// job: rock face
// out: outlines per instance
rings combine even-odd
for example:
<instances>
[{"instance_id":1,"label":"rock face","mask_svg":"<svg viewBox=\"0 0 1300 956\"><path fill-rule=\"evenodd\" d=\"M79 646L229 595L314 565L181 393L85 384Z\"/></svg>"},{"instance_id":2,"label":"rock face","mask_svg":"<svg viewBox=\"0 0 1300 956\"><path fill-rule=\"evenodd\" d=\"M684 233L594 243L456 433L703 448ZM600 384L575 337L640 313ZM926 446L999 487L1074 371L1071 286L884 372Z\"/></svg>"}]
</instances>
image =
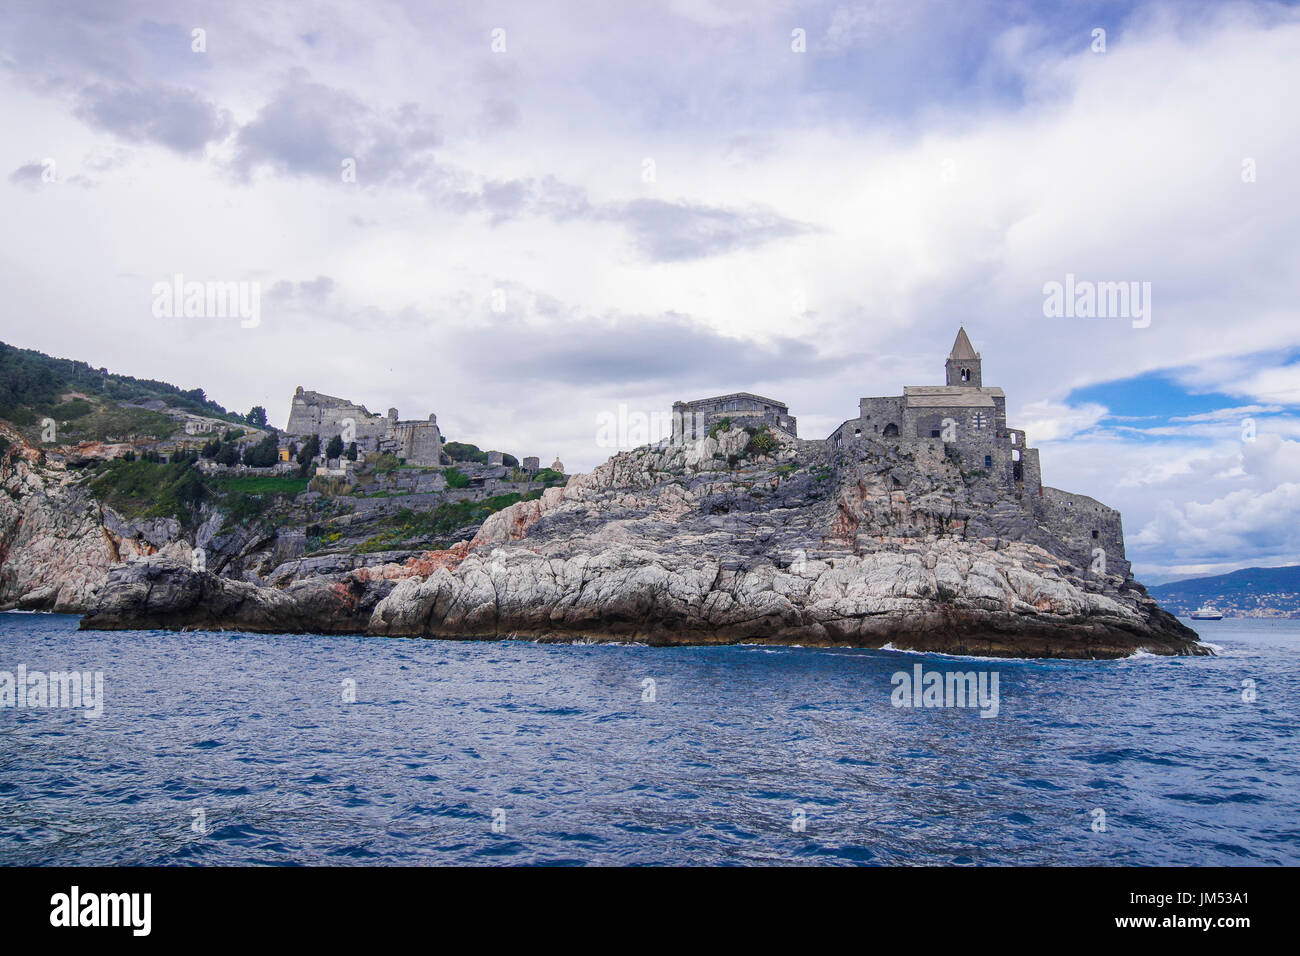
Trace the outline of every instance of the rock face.
<instances>
[{"instance_id":1,"label":"rock face","mask_svg":"<svg viewBox=\"0 0 1300 956\"><path fill-rule=\"evenodd\" d=\"M99 603L90 618L83 618L82 626L122 629L150 628L177 629L196 626L247 631L346 633L364 630L378 600L392 588L391 582L369 582L347 577L340 580L304 579L284 588L265 587L207 572L195 572L187 566L164 560L148 559L120 565L109 572Z\"/></svg>"},{"instance_id":2,"label":"rock face","mask_svg":"<svg viewBox=\"0 0 1300 956\"><path fill-rule=\"evenodd\" d=\"M5 437L12 447L0 459L0 608L79 612L91 605L112 567L134 558L160 553L177 561L188 560L190 546L179 540L179 523L165 518L132 523L97 503L65 469L39 465L39 452L12 433Z\"/></svg>"},{"instance_id":3,"label":"rock face","mask_svg":"<svg viewBox=\"0 0 1300 956\"><path fill-rule=\"evenodd\" d=\"M865 441L844 449L776 434L777 446L761 455L746 431L735 429L684 444L665 443L619 454L589 474L490 516L473 541L405 562L304 577L273 575L283 586L270 588L198 574L155 558L114 569L83 628L228 627L282 631L363 630L373 634L470 638L526 637L543 640L613 640L668 644L760 642L891 647L996 656L1117 657L1142 649L1159 654L1209 653L1193 632L1161 609L1129 575L1078 566L1078 549L1040 522L1041 511L980 472L968 473L938 445L901 446Z\"/></svg>"}]
</instances>

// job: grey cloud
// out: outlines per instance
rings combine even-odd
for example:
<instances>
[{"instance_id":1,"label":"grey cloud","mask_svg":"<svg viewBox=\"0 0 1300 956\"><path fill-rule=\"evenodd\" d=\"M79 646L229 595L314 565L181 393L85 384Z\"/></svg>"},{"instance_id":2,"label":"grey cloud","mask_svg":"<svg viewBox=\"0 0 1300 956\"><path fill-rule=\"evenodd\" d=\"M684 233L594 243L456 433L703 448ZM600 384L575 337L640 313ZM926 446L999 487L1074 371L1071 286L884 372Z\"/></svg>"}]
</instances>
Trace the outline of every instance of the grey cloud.
<instances>
[{"instance_id":1,"label":"grey cloud","mask_svg":"<svg viewBox=\"0 0 1300 956\"><path fill-rule=\"evenodd\" d=\"M539 180L529 179L486 182L473 189L459 189L439 198L442 204L460 212L482 211L488 214L495 225L525 215L542 215L558 222L577 219L617 224L627 230L637 251L647 260L662 262L693 260L749 248L814 231L811 227L761 207L734 209L697 203L646 199L598 204L591 203L584 189L548 177Z\"/></svg>"},{"instance_id":2,"label":"grey cloud","mask_svg":"<svg viewBox=\"0 0 1300 956\"><path fill-rule=\"evenodd\" d=\"M98 182L82 174L77 174L66 177L58 176L48 184L43 178L45 167L42 162L33 161L22 165L15 169L8 177L8 181L19 186L36 189L44 187L53 183L89 188L97 186Z\"/></svg>"},{"instance_id":3,"label":"grey cloud","mask_svg":"<svg viewBox=\"0 0 1300 956\"><path fill-rule=\"evenodd\" d=\"M461 214L484 213L494 225L525 216L542 216L558 222L580 219L618 224L627 230L636 250L647 260L662 262L685 261L750 248L810 231L808 226L759 207L736 210L695 203L651 199L595 204L583 188L549 177L481 181L468 172L437 164L430 151L442 142L435 120L412 103L389 113L380 113L347 92L312 81L300 69L237 135L235 173L245 181L260 166L291 174L339 179L344 158L356 159L358 184L381 183L416 188L442 207Z\"/></svg>"},{"instance_id":4,"label":"grey cloud","mask_svg":"<svg viewBox=\"0 0 1300 956\"><path fill-rule=\"evenodd\" d=\"M465 357L465 364L475 372L513 381L561 383L578 386L619 384L634 388L669 385L690 394L751 388L754 382L801 379L826 374L856 360L855 356L823 355L807 342L786 337L765 343L729 338L678 314L655 317L592 318L539 328L510 320L487 327L452 332L455 345L448 350Z\"/></svg>"},{"instance_id":5,"label":"grey cloud","mask_svg":"<svg viewBox=\"0 0 1300 956\"><path fill-rule=\"evenodd\" d=\"M588 199L584 189L563 183L549 176L541 179L528 179L487 181L470 187L459 185L444 192L440 190L449 180L431 184L435 200L444 206L460 213L486 212L494 225L526 215L542 215L559 222L581 217L593 217L597 212Z\"/></svg>"},{"instance_id":6,"label":"grey cloud","mask_svg":"<svg viewBox=\"0 0 1300 956\"><path fill-rule=\"evenodd\" d=\"M432 163L425 154L442 141L435 120L414 104L406 104L388 114L380 113L347 92L308 80L300 70L283 86L253 120L238 130L234 169L245 180L257 168L264 166L293 175L316 176L339 180L344 158L356 160L358 184L419 181Z\"/></svg>"},{"instance_id":7,"label":"grey cloud","mask_svg":"<svg viewBox=\"0 0 1300 956\"><path fill-rule=\"evenodd\" d=\"M322 275L314 279L296 282L288 280L279 280L272 285L268 293L269 298L283 302L295 302L299 304L319 305L327 300L332 294L335 288L335 281L330 277Z\"/></svg>"},{"instance_id":8,"label":"grey cloud","mask_svg":"<svg viewBox=\"0 0 1300 956\"><path fill-rule=\"evenodd\" d=\"M673 203L652 199L640 199L623 204L607 213L607 217L620 222L631 232L635 244L646 258L661 262L690 260L759 246L777 239L788 238L810 231L809 227L756 206L745 210L734 210L691 203Z\"/></svg>"},{"instance_id":9,"label":"grey cloud","mask_svg":"<svg viewBox=\"0 0 1300 956\"><path fill-rule=\"evenodd\" d=\"M225 138L231 125L229 114L190 89L158 86L143 88L112 87L99 83L83 88L74 113L93 127L109 132L129 141L158 143L178 152L188 154L201 152L208 143Z\"/></svg>"},{"instance_id":10,"label":"grey cloud","mask_svg":"<svg viewBox=\"0 0 1300 956\"><path fill-rule=\"evenodd\" d=\"M32 161L17 167L8 177L9 182L20 185L40 184L44 166L39 162Z\"/></svg>"}]
</instances>

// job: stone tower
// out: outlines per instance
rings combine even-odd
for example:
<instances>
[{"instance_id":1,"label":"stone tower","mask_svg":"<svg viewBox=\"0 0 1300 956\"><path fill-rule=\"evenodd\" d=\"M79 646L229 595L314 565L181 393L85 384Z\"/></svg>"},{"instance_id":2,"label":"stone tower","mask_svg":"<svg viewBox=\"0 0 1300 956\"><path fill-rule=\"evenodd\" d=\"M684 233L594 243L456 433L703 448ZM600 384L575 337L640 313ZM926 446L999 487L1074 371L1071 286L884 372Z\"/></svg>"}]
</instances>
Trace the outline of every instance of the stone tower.
<instances>
[{"instance_id":1,"label":"stone tower","mask_svg":"<svg viewBox=\"0 0 1300 956\"><path fill-rule=\"evenodd\" d=\"M980 354L975 351L963 327L961 326L946 364L946 385L951 386L981 387L982 383L981 361Z\"/></svg>"}]
</instances>

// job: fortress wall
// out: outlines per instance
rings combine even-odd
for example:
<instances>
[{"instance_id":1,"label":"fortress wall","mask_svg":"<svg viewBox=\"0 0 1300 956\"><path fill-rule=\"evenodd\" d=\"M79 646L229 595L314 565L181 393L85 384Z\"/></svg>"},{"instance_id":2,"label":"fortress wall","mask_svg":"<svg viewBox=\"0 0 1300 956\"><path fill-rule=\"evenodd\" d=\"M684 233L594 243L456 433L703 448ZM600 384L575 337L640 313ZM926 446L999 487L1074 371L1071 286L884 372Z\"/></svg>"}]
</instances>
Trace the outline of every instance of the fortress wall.
<instances>
[{"instance_id":1,"label":"fortress wall","mask_svg":"<svg viewBox=\"0 0 1300 956\"><path fill-rule=\"evenodd\" d=\"M371 446L386 434L389 419L373 414L363 406L320 393L298 389L293 398L286 433L292 436L306 437L316 433L323 441L343 433L350 418L359 447Z\"/></svg>"},{"instance_id":2,"label":"fortress wall","mask_svg":"<svg viewBox=\"0 0 1300 956\"><path fill-rule=\"evenodd\" d=\"M1050 531L1061 539L1071 548L1073 560L1083 568L1088 569L1094 560L1093 550L1099 547L1105 550L1107 572L1129 576L1131 566L1125 556L1121 514L1088 496L1075 494L1044 486L1041 497L1032 498L1036 518Z\"/></svg>"},{"instance_id":3,"label":"fortress wall","mask_svg":"<svg viewBox=\"0 0 1300 956\"><path fill-rule=\"evenodd\" d=\"M421 422L399 423L396 427L402 430L403 455L409 463L418 464L437 465L441 463L442 445L440 430L434 421Z\"/></svg>"},{"instance_id":4,"label":"fortress wall","mask_svg":"<svg viewBox=\"0 0 1300 956\"><path fill-rule=\"evenodd\" d=\"M903 401L901 397L860 398L860 416L854 427L861 427L863 437L882 437L885 429L891 423L897 426L901 437L904 433L904 424ZM851 434L852 429L845 430Z\"/></svg>"},{"instance_id":5,"label":"fortress wall","mask_svg":"<svg viewBox=\"0 0 1300 956\"><path fill-rule=\"evenodd\" d=\"M797 437L797 419L775 403L745 397L737 394L712 399L674 403L672 410L674 440L679 441L686 439L703 437L714 424L725 419L738 426L779 428L793 437Z\"/></svg>"}]
</instances>

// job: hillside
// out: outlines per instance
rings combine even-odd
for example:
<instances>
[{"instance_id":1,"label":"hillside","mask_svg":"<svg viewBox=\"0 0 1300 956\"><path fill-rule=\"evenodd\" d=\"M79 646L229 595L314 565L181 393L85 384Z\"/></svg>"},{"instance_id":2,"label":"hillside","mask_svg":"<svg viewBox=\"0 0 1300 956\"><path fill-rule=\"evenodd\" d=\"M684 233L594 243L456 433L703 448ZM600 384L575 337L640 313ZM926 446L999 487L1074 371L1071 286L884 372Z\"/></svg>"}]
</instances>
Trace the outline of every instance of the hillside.
<instances>
[{"instance_id":1,"label":"hillside","mask_svg":"<svg viewBox=\"0 0 1300 956\"><path fill-rule=\"evenodd\" d=\"M17 348L0 342L0 418L11 423L31 440L41 441L41 422L47 418L56 422L59 443L120 441L132 436L159 439L175 434L184 427L177 421L180 412L233 423L245 423L245 417L229 411L207 398L202 388L184 390L167 382L136 378L93 368L85 362L52 357L37 351Z\"/></svg>"},{"instance_id":2,"label":"hillside","mask_svg":"<svg viewBox=\"0 0 1300 956\"><path fill-rule=\"evenodd\" d=\"M538 499L544 490L566 480L563 474L546 468L521 468L517 456L501 453L497 462L471 442L449 442L446 466L424 467L376 450L347 452L339 435L287 436L266 426L265 408L254 407L246 417L231 413L197 389L186 391L163 381L138 379L0 343L0 606L78 612L88 608L112 567L148 556L191 563L197 551L208 570L235 578L269 581L281 567L289 578L303 568L376 566L472 538L487 517L513 504Z\"/></svg>"},{"instance_id":3,"label":"hillside","mask_svg":"<svg viewBox=\"0 0 1300 956\"><path fill-rule=\"evenodd\" d=\"M1203 604L1211 604L1229 617L1300 618L1300 565L1271 568L1247 568L1220 575L1189 579L1148 587L1149 593L1171 612L1184 617Z\"/></svg>"}]
</instances>

